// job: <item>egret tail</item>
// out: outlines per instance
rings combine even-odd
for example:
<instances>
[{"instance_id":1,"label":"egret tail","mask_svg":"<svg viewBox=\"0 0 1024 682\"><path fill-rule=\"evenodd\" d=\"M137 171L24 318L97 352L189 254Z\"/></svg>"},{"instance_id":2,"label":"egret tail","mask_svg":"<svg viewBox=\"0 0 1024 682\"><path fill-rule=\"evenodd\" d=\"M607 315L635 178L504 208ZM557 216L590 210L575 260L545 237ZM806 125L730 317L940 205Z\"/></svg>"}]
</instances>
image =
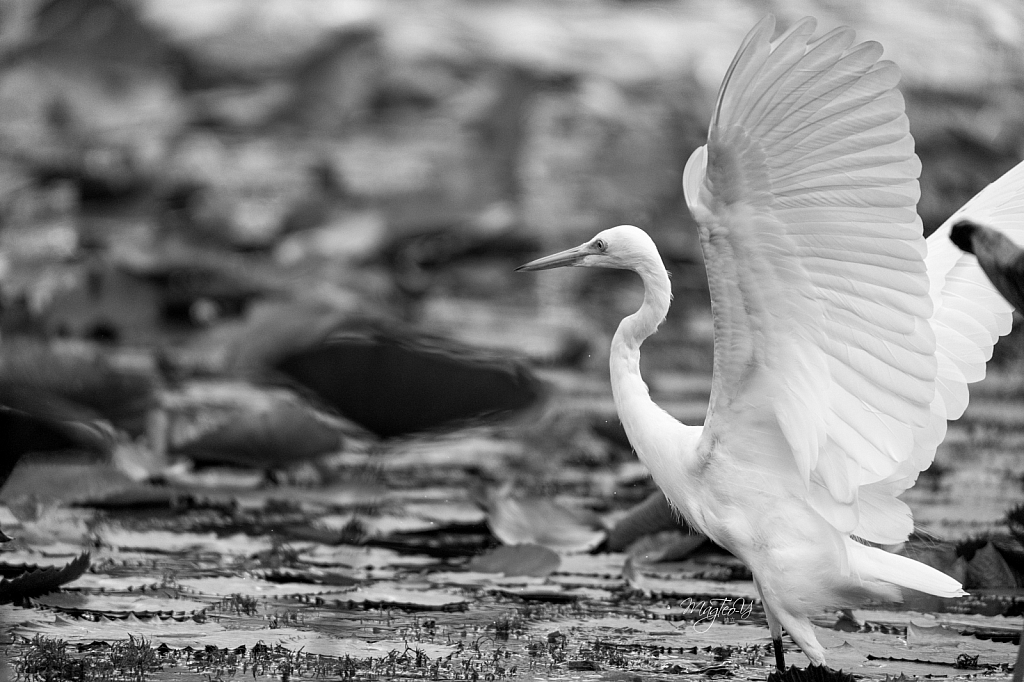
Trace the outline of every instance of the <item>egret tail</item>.
<instances>
[{"instance_id":1,"label":"egret tail","mask_svg":"<svg viewBox=\"0 0 1024 682\"><path fill-rule=\"evenodd\" d=\"M853 572L868 580L878 580L941 597L959 597L967 595L957 580L927 565L913 559L895 554L848 539L847 545L851 568Z\"/></svg>"}]
</instances>

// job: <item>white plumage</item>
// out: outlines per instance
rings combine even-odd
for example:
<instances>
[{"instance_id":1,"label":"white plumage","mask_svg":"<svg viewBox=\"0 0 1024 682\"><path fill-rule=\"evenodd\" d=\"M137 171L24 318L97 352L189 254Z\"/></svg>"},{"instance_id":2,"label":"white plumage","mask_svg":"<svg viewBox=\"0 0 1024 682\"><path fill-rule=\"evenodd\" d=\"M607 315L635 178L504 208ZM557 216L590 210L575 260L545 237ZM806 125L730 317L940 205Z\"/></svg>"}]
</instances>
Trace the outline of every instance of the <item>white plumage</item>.
<instances>
[{"instance_id":1,"label":"white plumage","mask_svg":"<svg viewBox=\"0 0 1024 682\"><path fill-rule=\"evenodd\" d=\"M715 343L712 393L704 427L682 426L652 402L639 371L639 346L663 320L670 301L669 280L652 241L638 228L619 225L578 247L529 263L524 270L571 265L629 268L639 272L646 286L643 306L620 324L612 343L611 378L617 409L631 443L673 505L694 525L750 566L763 602L781 666L780 634L783 627L816 665L825 662L808 617L822 608L853 605L871 598L898 599L900 586L948 597L964 594L958 581L922 564L858 541L888 544L905 541L913 527L910 509L897 498L930 465L950 419L959 418L967 404L967 384L982 378L995 341L1010 330L1011 309L992 288L973 256L961 253L948 239L949 221L926 242L917 212L919 164L897 86L899 71L873 42L854 45L854 32L844 27L812 40L815 22L806 18L772 41L773 19L762 20L744 40L723 82L705 146L693 153L682 178L688 203L698 223L711 293ZM1024 164L982 192L951 219L972 218L1024 240Z\"/></svg>"}]
</instances>

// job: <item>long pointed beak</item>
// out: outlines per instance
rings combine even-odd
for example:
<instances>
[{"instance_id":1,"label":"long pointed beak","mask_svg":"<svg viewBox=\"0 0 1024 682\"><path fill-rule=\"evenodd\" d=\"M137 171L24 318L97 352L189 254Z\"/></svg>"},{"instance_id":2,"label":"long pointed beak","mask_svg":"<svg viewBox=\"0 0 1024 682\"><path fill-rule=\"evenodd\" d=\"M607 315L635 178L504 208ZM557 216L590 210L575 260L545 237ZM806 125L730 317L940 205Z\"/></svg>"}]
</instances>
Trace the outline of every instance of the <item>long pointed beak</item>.
<instances>
[{"instance_id":1,"label":"long pointed beak","mask_svg":"<svg viewBox=\"0 0 1024 682\"><path fill-rule=\"evenodd\" d=\"M540 258L518 267L515 271L535 271L577 265L589 253L586 249L584 244L550 255Z\"/></svg>"}]
</instances>

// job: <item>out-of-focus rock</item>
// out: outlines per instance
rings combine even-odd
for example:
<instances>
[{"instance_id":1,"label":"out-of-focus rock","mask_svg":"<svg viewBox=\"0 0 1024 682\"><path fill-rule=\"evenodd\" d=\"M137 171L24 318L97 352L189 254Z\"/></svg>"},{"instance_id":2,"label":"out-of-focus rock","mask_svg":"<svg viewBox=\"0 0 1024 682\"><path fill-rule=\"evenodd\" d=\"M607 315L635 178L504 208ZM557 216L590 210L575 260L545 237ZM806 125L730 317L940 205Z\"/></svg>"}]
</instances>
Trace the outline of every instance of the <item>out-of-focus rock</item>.
<instances>
[{"instance_id":1,"label":"out-of-focus rock","mask_svg":"<svg viewBox=\"0 0 1024 682\"><path fill-rule=\"evenodd\" d=\"M11 333L34 333L48 337L74 338L131 344L160 343L166 333L200 327L243 315L252 301L279 291L280 287L271 268L259 268L219 254L184 248L152 249L144 253L115 248L111 257L49 268L41 267L0 279L4 286L5 307L0 310L0 328ZM35 237L34 245L54 251L56 247L41 239L50 236L55 240L62 236L55 225L0 231L0 247L22 231ZM24 260L27 245L19 240L20 250L14 252Z\"/></svg>"},{"instance_id":2,"label":"out-of-focus rock","mask_svg":"<svg viewBox=\"0 0 1024 682\"><path fill-rule=\"evenodd\" d=\"M232 80L252 82L285 75L306 63L315 55L325 52L340 37L352 32L363 33L378 24L381 4L373 0L349 0L324 2L320 0L266 0L256 3L246 0L221 0L215 3L204 0L141 0L136 3L143 22L184 54L193 72L202 80Z\"/></svg>"},{"instance_id":3,"label":"out-of-focus rock","mask_svg":"<svg viewBox=\"0 0 1024 682\"><path fill-rule=\"evenodd\" d=\"M296 90L287 118L300 125L304 130L324 134L346 132L355 124L367 118L377 97L385 67L385 62L376 30L368 30L360 32L349 32L338 37L327 47L300 68L294 75Z\"/></svg>"},{"instance_id":4,"label":"out-of-focus rock","mask_svg":"<svg viewBox=\"0 0 1024 682\"><path fill-rule=\"evenodd\" d=\"M391 233L412 232L453 225L464 219L477 203L477 189L470 165L473 151L471 138L457 122L445 119L417 121L391 130L371 131L340 140L335 144L329 159L331 174L343 194L351 200L371 204L383 210Z\"/></svg>"},{"instance_id":5,"label":"out-of-focus rock","mask_svg":"<svg viewBox=\"0 0 1024 682\"><path fill-rule=\"evenodd\" d=\"M249 263L235 261L219 253L210 253L186 249L139 255L135 258L118 260L116 267L140 280L139 284L156 286L161 322L204 327L225 319L243 316L252 301L277 292L271 277L258 275Z\"/></svg>"},{"instance_id":6,"label":"out-of-focus rock","mask_svg":"<svg viewBox=\"0 0 1024 682\"><path fill-rule=\"evenodd\" d=\"M28 290L24 292L26 318L23 331L35 331L48 338L82 339L109 342L139 343L154 340L161 325L160 292L156 286L105 262L95 262L46 273L30 282Z\"/></svg>"},{"instance_id":7,"label":"out-of-focus rock","mask_svg":"<svg viewBox=\"0 0 1024 682\"><path fill-rule=\"evenodd\" d=\"M280 80L273 80L267 82L219 85L189 93L189 100L192 106L193 117L197 123L237 130L256 129L267 125L280 116L295 96L294 84Z\"/></svg>"},{"instance_id":8,"label":"out-of-focus rock","mask_svg":"<svg viewBox=\"0 0 1024 682\"><path fill-rule=\"evenodd\" d=\"M418 322L423 326L446 334L465 343L484 348L509 352L526 357L536 364L557 366L561 365L576 366L582 363L598 341L603 342L603 336L594 323L571 310L563 309L548 315L538 316L534 310L519 312L507 309L499 316L495 316L492 304L482 301L451 299L438 297L426 303Z\"/></svg>"},{"instance_id":9,"label":"out-of-focus rock","mask_svg":"<svg viewBox=\"0 0 1024 682\"><path fill-rule=\"evenodd\" d=\"M366 262L381 251L386 243L387 227L384 217L379 210L338 211L329 216L324 225L297 232L286 236L275 248L275 260L282 265L291 265L314 259L325 259L340 265Z\"/></svg>"},{"instance_id":10,"label":"out-of-focus rock","mask_svg":"<svg viewBox=\"0 0 1024 682\"><path fill-rule=\"evenodd\" d=\"M128 5L110 0L53 0L40 6L32 38L21 45L8 68L0 73L0 147L5 155L28 165L36 175L70 177L79 182L83 194L117 195L151 181L160 167L170 139L180 131L185 121L185 112L170 65L174 58L147 29L138 22Z\"/></svg>"},{"instance_id":11,"label":"out-of-focus rock","mask_svg":"<svg viewBox=\"0 0 1024 682\"><path fill-rule=\"evenodd\" d=\"M702 141L693 105L681 108L678 103L687 91L699 101L702 91L693 83L675 83L671 99L656 88L627 90L608 80L592 79L539 95L531 114L520 170L525 220L528 228L543 236L568 232L582 238L601 228L622 223L637 224L657 231L665 222L671 223L672 234L685 235L679 224L682 195L680 178L688 155ZM696 236L691 239L696 250Z\"/></svg>"},{"instance_id":12,"label":"out-of-focus rock","mask_svg":"<svg viewBox=\"0 0 1024 682\"><path fill-rule=\"evenodd\" d=\"M764 14L764 7L737 0L715 2L664 3L655 8L641 3L599 3L584 5L553 3L469 3L453 1L412 5L399 4L400 9L389 14L383 28L385 42L397 57L415 61L441 60L466 66L482 63L505 64L549 78L576 76L605 78L627 85L673 80L681 75L695 74L708 89L717 89L739 42L750 27Z\"/></svg>"},{"instance_id":13,"label":"out-of-focus rock","mask_svg":"<svg viewBox=\"0 0 1024 682\"><path fill-rule=\"evenodd\" d=\"M240 382L192 382L175 391L166 393L161 398L161 408L165 418L150 423L165 429L162 434L151 431L150 440L171 455L185 456L195 461L227 463L257 468L287 467L324 454L341 450L348 439L367 440L368 434L349 423L316 410L292 392L282 389L267 389Z\"/></svg>"},{"instance_id":14,"label":"out-of-focus rock","mask_svg":"<svg viewBox=\"0 0 1024 682\"><path fill-rule=\"evenodd\" d=\"M164 229L190 234L195 238L240 249L265 249L271 247L283 233L290 229L318 224L325 218L329 201L323 179L316 169L316 158L301 145L289 140L264 137L233 139L198 132L185 139L170 158L166 181L169 187L164 216Z\"/></svg>"},{"instance_id":15,"label":"out-of-focus rock","mask_svg":"<svg viewBox=\"0 0 1024 682\"><path fill-rule=\"evenodd\" d=\"M932 89L951 93L983 93L1015 81L1024 63L1024 7L1012 0L945 5L915 0L895 0L884 3L860 0L838 4L825 0L816 0L810 3L792 3L785 0L773 0L769 10L779 18L780 24L788 25L810 14L818 19L819 31L847 25L855 29L859 40L876 40L884 46L886 59L894 61L903 72L903 87Z\"/></svg>"},{"instance_id":16,"label":"out-of-focus rock","mask_svg":"<svg viewBox=\"0 0 1024 682\"><path fill-rule=\"evenodd\" d=\"M1004 88L996 93L970 93L910 88L903 88L916 151L922 162L921 179L921 198L918 208L927 235L938 228L948 217L982 189L1016 164L1024 153L1024 94Z\"/></svg>"},{"instance_id":17,"label":"out-of-focus rock","mask_svg":"<svg viewBox=\"0 0 1024 682\"><path fill-rule=\"evenodd\" d=\"M0 4L0 59L15 53L32 40L35 15L43 0L15 0ZM0 675L0 681L4 677Z\"/></svg>"},{"instance_id":18,"label":"out-of-focus rock","mask_svg":"<svg viewBox=\"0 0 1024 682\"><path fill-rule=\"evenodd\" d=\"M5 338L0 359L0 384L11 390L22 388L25 393L53 396L52 401L58 400L90 410L121 428L137 434L143 430L146 414L154 404L159 378L154 365L148 358L136 355L107 353L95 345L83 343L41 343L29 340Z\"/></svg>"},{"instance_id":19,"label":"out-of-focus rock","mask_svg":"<svg viewBox=\"0 0 1024 682\"><path fill-rule=\"evenodd\" d=\"M474 297L485 297L507 291L513 263L521 261L536 249L537 238L522 231L516 215L504 204L493 204L478 216L451 226L418 232L403 232L390 238L379 255L391 276L397 299L402 304L406 320L418 320L423 316L419 304L426 301L439 282L449 291L469 290ZM464 264L468 269L473 262L479 271L474 282L460 283L457 265Z\"/></svg>"},{"instance_id":20,"label":"out-of-focus rock","mask_svg":"<svg viewBox=\"0 0 1024 682\"><path fill-rule=\"evenodd\" d=\"M26 165L0 157L0 220L7 228L11 225L20 225L35 219L39 214L48 212L50 202L46 200L46 194L37 190L35 179ZM62 207L68 202L61 202Z\"/></svg>"}]
</instances>

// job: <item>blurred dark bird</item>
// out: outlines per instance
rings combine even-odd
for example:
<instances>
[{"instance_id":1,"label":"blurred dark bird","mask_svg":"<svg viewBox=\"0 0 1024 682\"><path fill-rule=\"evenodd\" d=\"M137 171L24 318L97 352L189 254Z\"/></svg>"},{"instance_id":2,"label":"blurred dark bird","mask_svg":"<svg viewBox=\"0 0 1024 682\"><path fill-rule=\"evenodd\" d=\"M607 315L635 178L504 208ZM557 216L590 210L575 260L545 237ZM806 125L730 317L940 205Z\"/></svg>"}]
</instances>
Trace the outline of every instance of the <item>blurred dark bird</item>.
<instances>
[{"instance_id":1,"label":"blurred dark bird","mask_svg":"<svg viewBox=\"0 0 1024 682\"><path fill-rule=\"evenodd\" d=\"M959 581L925 564L877 547L904 542L913 529L911 510L899 497L930 465L950 419L960 418L968 402L968 384L982 379L995 341L1011 329L1011 312L974 262L946 239L952 220L925 241L918 212L920 166L897 84L901 73L874 42L855 44L854 31L843 27L813 39L814 19L803 19L774 39L774 19L766 17L747 35L727 72L711 122L707 144L693 152L682 175L686 198L698 226L711 296L715 351L710 402L703 426L684 426L652 401L640 371L640 346L666 318L672 296L669 277L653 239L637 227L623 225L605 230L583 244L523 265L522 271L572 266L630 269L641 277L645 294L640 310L621 321L611 345L610 374L616 409L631 444L669 501L690 525L742 560L750 569L765 612L780 673L785 667L781 636L784 629L814 665L825 665L825 650L818 641L810 618L824 609L853 606L872 599L899 600L904 587L943 597L965 596ZM964 206L958 219L994 215L1024 230L1024 165L1015 168Z\"/></svg>"},{"instance_id":2,"label":"blurred dark bird","mask_svg":"<svg viewBox=\"0 0 1024 682\"><path fill-rule=\"evenodd\" d=\"M1024 251L1008 237L1000 231L965 219L954 224L950 231L950 240L962 250L977 257L978 263L999 293L1019 311L1024 312Z\"/></svg>"}]
</instances>

